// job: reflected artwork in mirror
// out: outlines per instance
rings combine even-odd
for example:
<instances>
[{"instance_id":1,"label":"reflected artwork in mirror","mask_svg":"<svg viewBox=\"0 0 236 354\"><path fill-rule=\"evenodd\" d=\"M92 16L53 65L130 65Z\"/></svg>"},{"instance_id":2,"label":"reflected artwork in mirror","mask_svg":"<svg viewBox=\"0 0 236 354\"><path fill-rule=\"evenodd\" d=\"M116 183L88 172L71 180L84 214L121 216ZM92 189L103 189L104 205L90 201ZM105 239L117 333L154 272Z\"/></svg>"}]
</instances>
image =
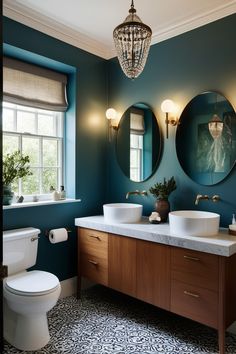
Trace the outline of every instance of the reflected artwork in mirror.
<instances>
[{"instance_id":1,"label":"reflected artwork in mirror","mask_svg":"<svg viewBox=\"0 0 236 354\"><path fill-rule=\"evenodd\" d=\"M193 98L186 106L181 115L176 135L176 148L178 159L185 173L194 181L202 185L213 185L222 181L230 172L234 166L236 161L236 115L234 109L228 100L222 95L216 92L205 92Z\"/></svg>"},{"instance_id":2,"label":"reflected artwork in mirror","mask_svg":"<svg viewBox=\"0 0 236 354\"><path fill-rule=\"evenodd\" d=\"M132 181L139 182L146 180L153 174L157 167L160 159L162 145L160 131L156 118L150 107L142 103L137 103L128 108L123 115L120 122L117 134L116 151L117 159L120 167L125 175Z\"/></svg>"}]
</instances>

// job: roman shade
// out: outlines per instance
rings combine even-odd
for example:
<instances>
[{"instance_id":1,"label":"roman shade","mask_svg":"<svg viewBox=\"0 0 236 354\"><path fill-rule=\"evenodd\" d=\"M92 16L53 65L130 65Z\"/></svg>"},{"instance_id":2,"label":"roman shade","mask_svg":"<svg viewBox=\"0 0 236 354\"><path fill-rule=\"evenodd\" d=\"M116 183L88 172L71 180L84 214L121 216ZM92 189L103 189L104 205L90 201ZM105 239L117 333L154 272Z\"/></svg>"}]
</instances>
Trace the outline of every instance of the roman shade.
<instances>
[{"instance_id":1,"label":"roman shade","mask_svg":"<svg viewBox=\"0 0 236 354\"><path fill-rule=\"evenodd\" d=\"M132 134L141 135L145 135L144 115L142 110L135 109L130 112L130 133Z\"/></svg>"},{"instance_id":2,"label":"roman shade","mask_svg":"<svg viewBox=\"0 0 236 354\"><path fill-rule=\"evenodd\" d=\"M38 66L14 59L7 57L3 57L3 100L7 102L44 109L56 111L66 111L68 105L66 92L67 76L61 73L57 72Z\"/></svg>"}]
</instances>

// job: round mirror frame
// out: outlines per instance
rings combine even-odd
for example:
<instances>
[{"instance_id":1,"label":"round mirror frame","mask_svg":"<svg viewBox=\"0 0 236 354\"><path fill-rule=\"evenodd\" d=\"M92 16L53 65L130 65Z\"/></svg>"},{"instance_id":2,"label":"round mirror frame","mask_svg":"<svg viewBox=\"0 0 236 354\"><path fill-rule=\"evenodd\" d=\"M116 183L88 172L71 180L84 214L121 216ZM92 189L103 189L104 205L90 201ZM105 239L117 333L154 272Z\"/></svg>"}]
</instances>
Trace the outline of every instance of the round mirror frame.
<instances>
[{"instance_id":1,"label":"round mirror frame","mask_svg":"<svg viewBox=\"0 0 236 354\"><path fill-rule=\"evenodd\" d=\"M134 182L142 182L151 177L156 170L159 164L161 158L163 145L160 127L151 107L144 103L138 102L127 108L123 114L120 120L116 137L116 156L118 164L125 175L127 177ZM143 135L143 148L142 152L143 156L143 161L142 172L139 172L138 175L143 177L138 178L136 172L134 173L130 165L130 149L131 139L133 144L135 144L139 138L136 137L139 135L141 140ZM136 127L137 131L133 130L134 134L130 133L131 127L131 115L143 115L144 119L143 132L141 127ZM139 110L144 112L138 113ZM140 134L138 131L140 128ZM135 177L131 176L135 174Z\"/></svg>"},{"instance_id":2,"label":"round mirror frame","mask_svg":"<svg viewBox=\"0 0 236 354\"><path fill-rule=\"evenodd\" d=\"M212 91L204 92L194 97L185 107L180 117L176 133L176 151L179 162L185 173L194 181L199 184L208 186L217 184L224 180L229 174L233 168L236 162L236 114L234 108L230 103L222 94Z\"/></svg>"}]
</instances>

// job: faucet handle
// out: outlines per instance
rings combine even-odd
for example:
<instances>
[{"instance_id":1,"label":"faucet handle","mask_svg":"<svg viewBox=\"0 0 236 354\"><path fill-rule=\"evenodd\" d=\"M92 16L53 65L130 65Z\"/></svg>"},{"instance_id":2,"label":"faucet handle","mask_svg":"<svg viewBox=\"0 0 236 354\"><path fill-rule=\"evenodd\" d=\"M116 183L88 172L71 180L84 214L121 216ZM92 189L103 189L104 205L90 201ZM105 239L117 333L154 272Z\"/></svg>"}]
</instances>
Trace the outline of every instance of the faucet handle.
<instances>
[{"instance_id":1,"label":"faucet handle","mask_svg":"<svg viewBox=\"0 0 236 354\"><path fill-rule=\"evenodd\" d=\"M220 196L218 195L213 195L212 198L213 203L214 202L218 202L220 200Z\"/></svg>"}]
</instances>

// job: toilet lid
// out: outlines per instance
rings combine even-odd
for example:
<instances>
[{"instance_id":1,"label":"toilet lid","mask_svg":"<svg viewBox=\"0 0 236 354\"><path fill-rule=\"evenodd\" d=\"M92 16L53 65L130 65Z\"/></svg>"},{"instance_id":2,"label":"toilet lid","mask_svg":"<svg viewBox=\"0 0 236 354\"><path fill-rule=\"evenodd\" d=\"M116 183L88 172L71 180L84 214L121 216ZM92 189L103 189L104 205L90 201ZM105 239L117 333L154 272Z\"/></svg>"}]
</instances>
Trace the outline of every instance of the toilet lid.
<instances>
[{"instance_id":1,"label":"toilet lid","mask_svg":"<svg viewBox=\"0 0 236 354\"><path fill-rule=\"evenodd\" d=\"M10 277L6 279L5 285L7 289L11 292L15 294L22 295L31 295L29 296L37 295L41 295L52 292L58 287L59 283L59 279L54 275L48 272L33 270L35 271L30 271L22 274L17 277Z\"/></svg>"}]
</instances>

